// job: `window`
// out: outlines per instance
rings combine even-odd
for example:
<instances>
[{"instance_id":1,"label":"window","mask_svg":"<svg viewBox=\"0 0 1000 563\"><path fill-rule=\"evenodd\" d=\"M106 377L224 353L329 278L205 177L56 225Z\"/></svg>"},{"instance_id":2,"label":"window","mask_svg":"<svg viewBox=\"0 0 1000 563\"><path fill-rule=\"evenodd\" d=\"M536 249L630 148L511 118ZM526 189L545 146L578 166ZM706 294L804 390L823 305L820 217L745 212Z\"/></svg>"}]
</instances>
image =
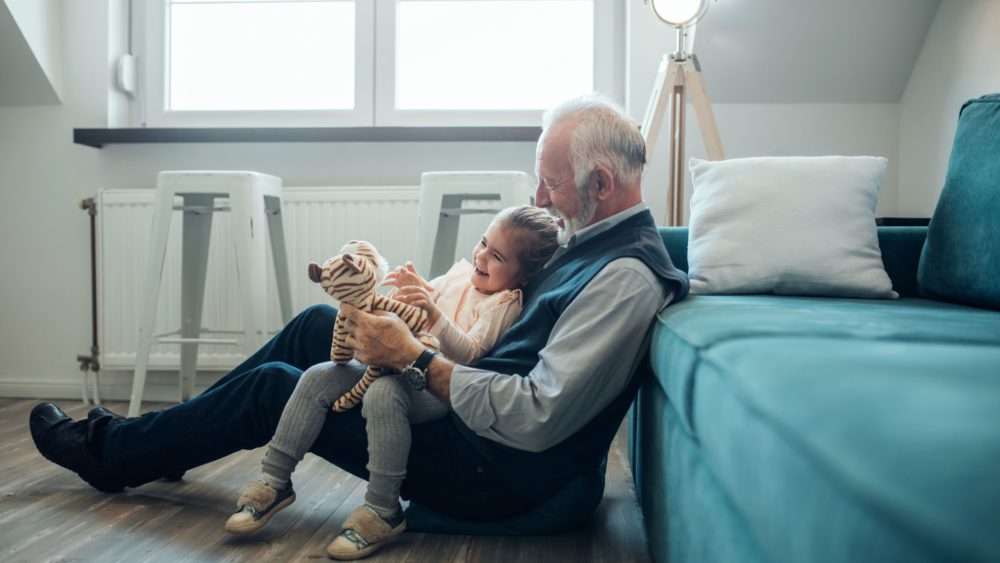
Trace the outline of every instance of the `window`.
<instances>
[{"instance_id":1,"label":"window","mask_svg":"<svg viewBox=\"0 0 1000 563\"><path fill-rule=\"evenodd\" d=\"M542 110L567 97L597 89L616 95L612 70L621 3L610 0L155 0L134 2L135 36L143 39L136 47L141 76L139 121L150 126L334 126L537 125Z\"/></svg>"},{"instance_id":2,"label":"window","mask_svg":"<svg viewBox=\"0 0 1000 563\"><path fill-rule=\"evenodd\" d=\"M353 109L355 100L355 5L351 2L249 2L237 4L209 2L173 1L170 6L167 45L167 107L176 110L311 110ZM311 71L322 68L323 72Z\"/></svg>"}]
</instances>

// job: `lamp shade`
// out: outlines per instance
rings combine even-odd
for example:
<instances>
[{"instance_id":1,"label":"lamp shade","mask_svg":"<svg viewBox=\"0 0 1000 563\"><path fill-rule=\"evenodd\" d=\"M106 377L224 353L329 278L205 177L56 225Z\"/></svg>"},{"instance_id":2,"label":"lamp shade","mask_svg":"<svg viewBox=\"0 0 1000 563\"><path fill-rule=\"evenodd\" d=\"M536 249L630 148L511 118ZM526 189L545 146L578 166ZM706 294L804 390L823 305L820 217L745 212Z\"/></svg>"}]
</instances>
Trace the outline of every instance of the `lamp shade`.
<instances>
[{"instance_id":1,"label":"lamp shade","mask_svg":"<svg viewBox=\"0 0 1000 563\"><path fill-rule=\"evenodd\" d=\"M692 25L702 17L708 8L708 0L651 0L651 4L654 12L659 19L674 27L681 28Z\"/></svg>"}]
</instances>

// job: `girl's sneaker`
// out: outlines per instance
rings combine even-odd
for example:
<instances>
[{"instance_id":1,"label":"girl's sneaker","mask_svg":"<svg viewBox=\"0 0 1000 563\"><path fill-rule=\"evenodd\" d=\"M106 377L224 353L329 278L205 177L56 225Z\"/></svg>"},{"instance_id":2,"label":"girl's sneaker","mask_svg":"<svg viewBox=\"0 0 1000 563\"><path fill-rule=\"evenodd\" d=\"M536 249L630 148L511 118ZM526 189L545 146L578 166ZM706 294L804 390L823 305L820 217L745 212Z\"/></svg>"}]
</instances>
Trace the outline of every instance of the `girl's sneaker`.
<instances>
[{"instance_id":1,"label":"girl's sneaker","mask_svg":"<svg viewBox=\"0 0 1000 563\"><path fill-rule=\"evenodd\" d=\"M387 520L382 518L371 508L367 506L362 506L355 509L342 525L343 531L328 545L327 552L331 558L339 560L351 560L363 558L369 555L404 532L406 528L406 523L401 510Z\"/></svg>"},{"instance_id":2,"label":"girl's sneaker","mask_svg":"<svg viewBox=\"0 0 1000 563\"><path fill-rule=\"evenodd\" d=\"M237 502L237 510L228 519L225 524L225 530L235 534L243 534L252 532L264 526L274 514L291 504L295 499L295 493L291 486L283 490L276 490L263 481L253 481L246 487Z\"/></svg>"}]
</instances>

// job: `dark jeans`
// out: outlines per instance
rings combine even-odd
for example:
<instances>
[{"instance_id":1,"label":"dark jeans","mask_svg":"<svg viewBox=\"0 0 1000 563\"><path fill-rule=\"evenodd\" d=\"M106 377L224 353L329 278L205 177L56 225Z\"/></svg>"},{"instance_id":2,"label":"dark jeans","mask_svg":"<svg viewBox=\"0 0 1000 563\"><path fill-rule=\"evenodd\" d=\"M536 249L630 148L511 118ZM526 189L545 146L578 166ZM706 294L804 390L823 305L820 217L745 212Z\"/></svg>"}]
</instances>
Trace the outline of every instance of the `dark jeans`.
<instances>
[{"instance_id":1,"label":"dark jeans","mask_svg":"<svg viewBox=\"0 0 1000 563\"><path fill-rule=\"evenodd\" d=\"M133 487L207 463L243 449L253 449L269 443L282 412L302 372L313 364L328 360L336 309L323 305L307 308L255 354L200 395L184 403L109 427L104 437L103 463L122 476L127 485ZM441 419L414 426L412 444L402 496L448 516L475 520L497 519L522 512L533 505L487 464L458 431L450 415ZM330 413L311 451L358 477L367 479L367 435L359 406L345 413Z\"/></svg>"}]
</instances>

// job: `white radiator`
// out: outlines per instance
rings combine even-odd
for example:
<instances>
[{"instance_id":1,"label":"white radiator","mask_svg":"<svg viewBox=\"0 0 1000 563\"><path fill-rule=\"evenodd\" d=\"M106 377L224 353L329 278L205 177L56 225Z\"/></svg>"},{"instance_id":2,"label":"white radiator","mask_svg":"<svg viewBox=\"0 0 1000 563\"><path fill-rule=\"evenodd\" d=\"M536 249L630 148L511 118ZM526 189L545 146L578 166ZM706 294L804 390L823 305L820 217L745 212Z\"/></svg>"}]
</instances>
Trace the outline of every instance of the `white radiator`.
<instances>
[{"instance_id":1,"label":"white radiator","mask_svg":"<svg viewBox=\"0 0 1000 563\"><path fill-rule=\"evenodd\" d=\"M419 187L388 187L284 188L282 209L291 282L293 313L315 303L333 303L324 292L307 278L306 265L311 261L322 263L350 239L371 240L393 267L413 258L417 216ZM99 343L103 369L133 369L137 343L139 306L145 282L146 260L151 235L154 195L153 189L105 189L98 194L98 243ZM235 266L228 213L213 214L208 272L202 327L218 331L238 330L242 325L238 291L234 279ZM155 334L177 330L180 325L180 258L181 212L174 212L157 313ZM203 345L199 347L199 368L224 369L237 365L243 358L237 346ZM179 365L179 344L159 344L153 347L149 367L156 369L177 369ZM459 236L460 255L466 256L490 217L477 215L473 221L464 221ZM282 324L274 291L274 272L269 261L269 327L276 332Z\"/></svg>"}]
</instances>

